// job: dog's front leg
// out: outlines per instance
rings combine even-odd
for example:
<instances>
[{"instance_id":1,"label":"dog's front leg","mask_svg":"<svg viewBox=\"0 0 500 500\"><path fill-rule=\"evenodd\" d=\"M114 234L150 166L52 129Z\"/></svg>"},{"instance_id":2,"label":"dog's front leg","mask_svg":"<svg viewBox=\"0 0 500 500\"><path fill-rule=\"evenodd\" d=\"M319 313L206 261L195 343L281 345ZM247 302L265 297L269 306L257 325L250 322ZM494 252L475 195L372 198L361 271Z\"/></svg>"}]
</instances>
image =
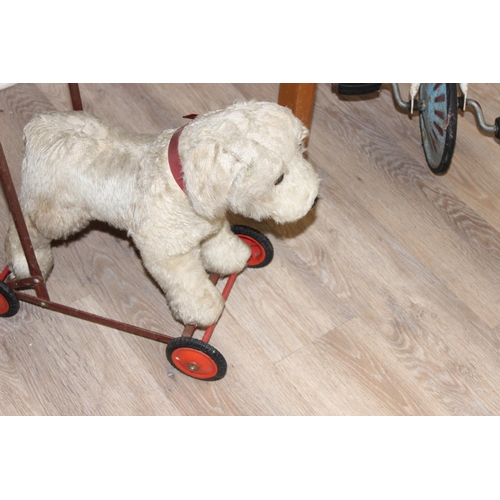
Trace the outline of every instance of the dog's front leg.
<instances>
[{"instance_id":1,"label":"dog's front leg","mask_svg":"<svg viewBox=\"0 0 500 500\"><path fill-rule=\"evenodd\" d=\"M203 242L201 246L202 259L205 269L210 272L214 272L223 275L227 275L241 272L245 267L251 255L251 251L250 247L231 231L230 225L226 220L218 233Z\"/></svg>"},{"instance_id":2,"label":"dog's front leg","mask_svg":"<svg viewBox=\"0 0 500 500\"><path fill-rule=\"evenodd\" d=\"M194 249L185 254L167 257L159 255L158 248L145 247L147 248L139 248L146 268L164 291L173 315L176 319L185 324L195 324L201 327L207 327L215 323L219 318L223 310L225 302L217 288L212 284L202 264L199 247Z\"/></svg>"}]
</instances>

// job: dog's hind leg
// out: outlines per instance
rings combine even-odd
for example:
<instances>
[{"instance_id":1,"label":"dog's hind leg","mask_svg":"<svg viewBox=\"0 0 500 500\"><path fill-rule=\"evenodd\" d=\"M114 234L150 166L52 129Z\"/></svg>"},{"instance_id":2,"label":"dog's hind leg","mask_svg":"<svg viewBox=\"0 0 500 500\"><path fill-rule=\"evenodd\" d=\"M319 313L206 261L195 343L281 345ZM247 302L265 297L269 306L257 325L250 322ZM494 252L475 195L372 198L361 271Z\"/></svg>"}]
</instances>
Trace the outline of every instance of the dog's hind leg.
<instances>
[{"instance_id":1,"label":"dog's hind leg","mask_svg":"<svg viewBox=\"0 0 500 500\"><path fill-rule=\"evenodd\" d=\"M30 275L28 264L16 229L12 219L11 219L5 243L6 260L9 267L17 279L28 278ZM44 278L47 278L53 266L53 258L50 244L51 240L43 236L36 228L29 217L25 217L27 227L37 260Z\"/></svg>"},{"instance_id":2,"label":"dog's hind leg","mask_svg":"<svg viewBox=\"0 0 500 500\"><path fill-rule=\"evenodd\" d=\"M51 271L54 263L50 241L64 239L81 230L87 226L90 220L89 214L79 207L65 201L57 200L46 197L35 197L29 198L25 196L22 202L24 216L34 251L44 278L47 278ZM29 277L29 268L14 224L11 220L5 244L7 261L11 270L18 279Z\"/></svg>"}]
</instances>

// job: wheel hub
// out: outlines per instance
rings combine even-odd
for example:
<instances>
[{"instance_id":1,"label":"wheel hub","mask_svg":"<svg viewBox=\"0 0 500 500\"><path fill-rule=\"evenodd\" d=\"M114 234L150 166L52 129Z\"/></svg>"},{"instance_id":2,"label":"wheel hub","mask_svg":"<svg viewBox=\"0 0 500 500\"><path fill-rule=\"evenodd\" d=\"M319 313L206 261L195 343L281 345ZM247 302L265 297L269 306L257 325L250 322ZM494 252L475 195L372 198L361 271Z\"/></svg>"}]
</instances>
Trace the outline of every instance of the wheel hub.
<instances>
[{"instance_id":1,"label":"wheel hub","mask_svg":"<svg viewBox=\"0 0 500 500\"><path fill-rule=\"evenodd\" d=\"M244 235L239 235L240 239L242 239L250 248L252 253L247 265L251 266L260 264L264 258L264 253L261 245L256 241L252 238Z\"/></svg>"},{"instance_id":2,"label":"wheel hub","mask_svg":"<svg viewBox=\"0 0 500 500\"><path fill-rule=\"evenodd\" d=\"M175 349L172 357L172 361L177 368L187 374L196 374L196 378L202 378L202 379L214 377L218 372L217 364L207 354L192 348L186 347Z\"/></svg>"},{"instance_id":3,"label":"wheel hub","mask_svg":"<svg viewBox=\"0 0 500 500\"><path fill-rule=\"evenodd\" d=\"M0 296L0 314L4 314L8 312L9 310L9 304L7 300L1 295Z\"/></svg>"}]
</instances>

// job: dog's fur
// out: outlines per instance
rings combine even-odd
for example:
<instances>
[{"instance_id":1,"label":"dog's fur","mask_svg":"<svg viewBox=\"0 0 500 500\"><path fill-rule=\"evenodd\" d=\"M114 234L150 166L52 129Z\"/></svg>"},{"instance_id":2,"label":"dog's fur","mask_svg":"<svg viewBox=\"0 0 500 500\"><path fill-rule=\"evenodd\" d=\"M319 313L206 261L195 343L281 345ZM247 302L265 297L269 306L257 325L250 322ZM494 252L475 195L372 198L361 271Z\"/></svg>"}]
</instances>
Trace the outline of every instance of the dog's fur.
<instances>
[{"instance_id":1,"label":"dog's fur","mask_svg":"<svg viewBox=\"0 0 500 500\"><path fill-rule=\"evenodd\" d=\"M227 108L197 117L184 128L179 140L179 153L182 164L186 193L176 184L169 167L167 155L168 144L175 130L168 130L158 135L133 135L83 112L49 113L35 116L25 127L25 154L22 167L21 205L43 275L47 277L53 266L51 241L66 238L86 227L91 220L99 220L128 231L140 252L144 265L165 292L174 317L186 324L210 325L216 322L224 308L224 299L208 278L206 270L225 275L242 271L250 255L249 247L233 234L225 216L230 211L258 220L269 217L280 223L295 221L306 214L317 200L319 180L312 167L303 157L303 145L308 131L289 110L273 103L239 102ZM17 278L30 276L16 230L11 222L6 242L6 254L10 269ZM276 184L283 173L285 178Z\"/></svg>"}]
</instances>

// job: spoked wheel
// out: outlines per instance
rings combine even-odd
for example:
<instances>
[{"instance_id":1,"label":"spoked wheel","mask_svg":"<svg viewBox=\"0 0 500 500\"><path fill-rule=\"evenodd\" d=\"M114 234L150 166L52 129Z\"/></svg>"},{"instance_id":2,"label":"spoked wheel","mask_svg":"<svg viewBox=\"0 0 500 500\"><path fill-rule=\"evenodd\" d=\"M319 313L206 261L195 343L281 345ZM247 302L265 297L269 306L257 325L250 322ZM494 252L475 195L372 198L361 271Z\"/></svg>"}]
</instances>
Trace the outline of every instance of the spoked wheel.
<instances>
[{"instance_id":1,"label":"spoked wheel","mask_svg":"<svg viewBox=\"0 0 500 500\"><path fill-rule=\"evenodd\" d=\"M427 162L432 172L437 175L444 175L449 169L454 150L457 131L457 83L427 83L420 86L420 99L422 107L420 111L420 126L423 146Z\"/></svg>"},{"instance_id":2,"label":"spoked wheel","mask_svg":"<svg viewBox=\"0 0 500 500\"><path fill-rule=\"evenodd\" d=\"M18 312L20 307L19 300L16 295L14 291L7 285L4 282L0 281L0 317L12 317Z\"/></svg>"},{"instance_id":3,"label":"spoked wheel","mask_svg":"<svg viewBox=\"0 0 500 500\"><path fill-rule=\"evenodd\" d=\"M170 341L167 345L166 353L168 361L177 369L183 373L194 378L207 381L213 381L222 379L225 375L227 370L227 364L222 354L212 346L200 340L189 337L179 337Z\"/></svg>"},{"instance_id":4,"label":"spoked wheel","mask_svg":"<svg viewBox=\"0 0 500 500\"><path fill-rule=\"evenodd\" d=\"M233 225L231 228L234 234L238 236L251 247L252 254L248 262L247 266L253 268L258 268L267 266L272 260L274 255L274 250L271 241L261 232L253 228L242 225Z\"/></svg>"}]
</instances>

